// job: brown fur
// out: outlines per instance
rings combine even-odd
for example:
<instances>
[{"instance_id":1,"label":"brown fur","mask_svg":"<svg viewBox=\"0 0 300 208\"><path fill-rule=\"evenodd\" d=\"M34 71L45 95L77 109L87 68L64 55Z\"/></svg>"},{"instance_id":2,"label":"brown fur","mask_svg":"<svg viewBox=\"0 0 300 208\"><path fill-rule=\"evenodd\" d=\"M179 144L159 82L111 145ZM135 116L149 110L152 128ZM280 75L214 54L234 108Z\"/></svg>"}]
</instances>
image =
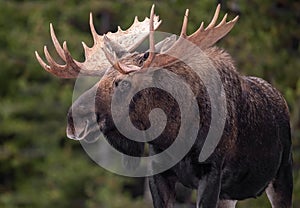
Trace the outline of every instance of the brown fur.
<instances>
[{"instance_id":1,"label":"brown fur","mask_svg":"<svg viewBox=\"0 0 300 208\"><path fill-rule=\"evenodd\" d=\"M239 200L259 196L270 183L276 187L272 194L280 199L272 207L291 207L292 181L291 164L292 166L290 132L288 108L284 99L278 91L265 81L259 78L240 75L235 69L232 59L227 53L220 49L213 47L205 50L204 52L212 62L219 74L225 91L228 110L224 131L221 139L213 154L203 163L198 163L198 157L208 132L211 120L211 105L209 101L207 91L201 79L183 62L178 61L163 67L176 74L188 83L197 99L201 119L199 124L200 128L197 139L189 153L177 164L169 170L165 172L150 178L150 184L155 208L162 207L172 207L174 196L174 183L179 182L190 188L197 188L201 186L204 190L197 201L205 207L217 207L218 199L231 200ZM161 78L159 69L147 76L140 72L136 72L128 75L121 74L115 70L110 70L97 85L96 108L97 121L101 130L111 144L119 150L127 154L137 156L143 155L143 143L131 141L119 133L112 120L110 110L111 96L119 88L121 81L128 80L131 84L131 89L143 82L154 82ZM142 91L135 95L130 105L130 114L132 123L138 128L142 130L149 128L149 114L153 108L161 108L167 116L167 126L159 137L150 143L153 154L160 152L172 144L179 130L181 121L179 107L174 98L168 93L158 89L150 88ZM141 65L144 60L144 54L134 54L134 57L128 57L122 61L130 62L136 65ZM73 104L72 108L76 109L80 102ZM193 122L193 110L192 108L190 122ZM72 114L70 110L69 121L71 121ZM224 203L218 207L226 207Z\"/></svg>"}]
</instances>

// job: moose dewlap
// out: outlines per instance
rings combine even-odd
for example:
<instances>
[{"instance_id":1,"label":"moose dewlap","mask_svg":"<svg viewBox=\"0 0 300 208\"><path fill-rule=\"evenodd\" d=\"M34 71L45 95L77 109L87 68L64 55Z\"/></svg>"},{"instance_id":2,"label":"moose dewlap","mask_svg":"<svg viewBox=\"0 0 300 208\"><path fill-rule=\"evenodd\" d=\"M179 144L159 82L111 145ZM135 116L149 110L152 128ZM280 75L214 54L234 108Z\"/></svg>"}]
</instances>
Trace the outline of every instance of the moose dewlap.
<instances>
[{"instance_id":1,"label":"moose dewlap","mask_svg":"<svg viewBox=\"0 0 300 208\"><path fill-rule=\"evenodd\" d=\"M148 174L154 208L173 207L175 199L175 184L179 182L185 186L197 190L197 207L212 208L235 207L237 200L260 196L265 190L273 208L292 208L292 191L293 187L292 170L291 139L288 108L286 102L280 93L263 79L241 75L236 69L229 54L213 45L232 29L239 17L227 22L227 15L217 24L220 8L219 4L211 22L205 28L203 21L197 31L190 35L186 34L189 10L186 10L180 36L170 36L155 45L154 32L159 26L161 22L154 12L154 5L151 10L150 17L141 22L136 19L128 30L124 31L119 28L117 32L99 35L96 31L90 14L90 26L94 44L91 48L83 44L85 55L85 62L75 61L68 50L66 42L61 46L50 24L50 29L52 41L59 56L65 61L65 66L55 62L45 46L44 51L48 64L36 53L37 60L45 70L61 78L76 78L80 74L90 76L99 76L99 80L94 87L82 94L73 104L68 112L67 137L78 140L97 137L100 131L112 147L122 153L124 157L129 156L136 159L122 162L133 171L139 168L139 160L145 160L144 149L145 144L149 145L149 156L162 155L167 151L166 158L160 158L151 161L150 169L154 174ZM135 51L149 35L149 50L144 52Z\"/></svg>"}]
</instances>

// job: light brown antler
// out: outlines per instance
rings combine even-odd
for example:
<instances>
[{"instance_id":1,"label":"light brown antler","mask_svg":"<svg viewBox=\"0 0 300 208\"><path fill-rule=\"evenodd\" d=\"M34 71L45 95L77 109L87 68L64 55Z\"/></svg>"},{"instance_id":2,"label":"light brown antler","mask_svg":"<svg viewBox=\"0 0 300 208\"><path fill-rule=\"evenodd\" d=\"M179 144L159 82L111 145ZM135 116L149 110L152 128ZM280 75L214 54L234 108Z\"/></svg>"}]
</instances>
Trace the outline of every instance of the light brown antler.
<instances>
[{"instance_id":1,"label":"light brown antler","mask_svg":"<svg viewBox=\"0 0 300 208\"><path fill-rule=\"evenodd\" d=\"M188 36L186 33L187 29L188 19L189 10L187 9L185 13L183 22L180 36L178 40L163 54L155 57L155 65L160 65L160 63L167 64L171 62L175 61L175 58L171 56L167 56L164 54L176 54L177 58L180 54L185 55L184 53L187 49L184 47L190 47L185 45L186 41L188 41L194 44L203 50L213 45L230 31L238 20L239 16L237 16L232 20L227 22L226 20L227 16L227 12L224 16L220 23L216 25L220 10L220 4L218 4L214 15L211 21L205 29L203 21L197 31L192 34Z\"/></svg>"},{"instance_id":2,"label":"light brown antler","mask_svg":"<svg viewBox=\"0 0 300 208\"><path fill-rule=\"evenodd\" d=\"M145 62L144 62L143 66L140 67L132 65L128 66L124 64L123 64L117 60L116 56L114 51L109 50L109 47L103 48L103 50L105 53L105 55L110 62L111 62L115 69L116 69L120 72L126 74L131 72L138 71L142 69L147 69L150 65L154 58L155 54L155 50L154 31L155 30L154 21L155 17L154 10L155 5L153 4L150 12L149 29L149 55ZM107 41L111 41L110 40L106 38Z\"/></svg>"},{"instance_id":3,"label":"light brown antler","mask_svg":"<svg viewBox=\"0 0 300 208\"><path fill-rule=\"evenodd\" d=\"M227 12L224 16L221 22L217 25L216 24L219 15L220 9L220 5L219 3L214 14L213 18L208 26L204 29L204 23L202 22L198 30L194 33L186 38L189 42L190 41L198 46L202 49L208 48L209 47L213 45L230 31L238 20L239 16L237 16L232 20L228 22L226 22L227 16ZM186 34L186 31L188 19L188 14L186 14L184 18L184 21L182 29L184 30L184 34Z\"/></svg>"},{"instance_id":4,"label":"light brown antler","mask_svg":"<svg viewBox=\"0 0 300 208\"><path fill-rule=\"evenodd\" d=\"M150 31L149 36L149 55L143 66L143 68L146 68L150 66L151 62L152 62L155 55L155 48L154 31L154 7L155 7L153 3L150 14L150 18L149 31Z\"/></svg>"},{"instance_id":5,"label":"light brown antler","mask_svg":"<svg viewBox=\"0 0 300 208\"><path fill-rule=\"evenodd\" d=\"M54 61L45 45L44 49L44 53L48 63L47 65L35 50L36 57L41 66L47 71L59 77L64 78L76 78L79 73L90 76L100 76L104 74L107 69L111 67L112 63L115 60L110 59L108 60L103 50L105 40L104 36L98 35L95 29L93 22L92 14L90 14L90 19L89 23L94 42L94 46L90 48L83 42L82 42L85 54L85 62L78 62L72 58L68 49L65 41L62 48L55 34L52 24L50 24L50 32L53 43L57 52L61 58L65 61L65 65L61 65ZM153 22L153 26L154 30L157 29L161 22L158 16L153 15L152 19L146 18L141 23L136 17L131 27L124 31L119 27L117 33L108 32L106 36L125 50L131 52L135 50L140 44L148 35L150 31L149 26L150 22Z\"/></svg>"}]
</instances>

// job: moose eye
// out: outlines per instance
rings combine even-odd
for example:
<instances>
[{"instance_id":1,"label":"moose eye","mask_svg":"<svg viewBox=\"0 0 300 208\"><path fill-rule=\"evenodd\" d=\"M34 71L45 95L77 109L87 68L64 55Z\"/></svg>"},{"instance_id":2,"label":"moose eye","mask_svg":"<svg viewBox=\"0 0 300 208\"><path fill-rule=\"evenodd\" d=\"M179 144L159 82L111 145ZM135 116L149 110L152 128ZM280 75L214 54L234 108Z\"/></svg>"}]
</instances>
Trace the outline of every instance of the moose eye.
<instances>
[{"instance_id":1,"label":"moose eye","mask_svg":"<svg viewBox=\"0 0 300 208\"><path fill-rule=\"evenodd\" d=\"M120 80L122 81L115 82L115 87L116 87L122 92L129 90L131 87L131 83L129 81L125 80Z\"/></svg>"},{"instance_id":2,"label":"moose eye","mask_svg":"<svg viewBox=\"0 0 300 208\"><path fill-rule=\"evenodd\" d=\"M147 52L143 54L144 55L140 57L138 61L139 66L143 66L141 65L145 62L143 61L146 61L149 56L149 52Z\"/></svg>"},{"instance_id":3,"label":"moose eye","mask_svg":"<svg viewBox=\"0 0 300 208\"><path fill-rule=\"evenodd\" d=\"M147 53L144 53L143 58L145 61L149 56L149 52L145 52Z\"/></svg>"}]
</instances>

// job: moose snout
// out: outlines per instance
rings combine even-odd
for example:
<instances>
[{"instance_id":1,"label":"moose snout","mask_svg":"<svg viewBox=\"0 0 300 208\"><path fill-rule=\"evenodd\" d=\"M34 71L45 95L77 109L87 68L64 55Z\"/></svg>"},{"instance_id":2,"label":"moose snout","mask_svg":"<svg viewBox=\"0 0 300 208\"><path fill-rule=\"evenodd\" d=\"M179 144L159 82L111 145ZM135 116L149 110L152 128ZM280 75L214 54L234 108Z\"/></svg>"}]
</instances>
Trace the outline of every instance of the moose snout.
<instances>
[{"instance_id":1,"label":"moose snout","mask_svg":"<svg viewBox=\"0 0 300 208\"><path fill-rule=\"evenodd\" d=\"M88 137L94 137L92 138L93 140L95 136L99 134L99 127L97 124L96 118L95 114L91 113L85 112L84 113L76 111L77 108L73 109L73 111L71 107L67 115L67 126L66 133L68 138L76 140L88 139L88 140L92 139Z\"/></svg>"},{"instance_id":2,"label":"moose snout","mask_svg":"<svg viewBox=\"0 0 300 208\"><path fill-rule=\"evenodd\" d=\"M66 133L68 138L71 139L78 140L79 137L81 133L82 132L84 131L79 132L79 128L78 127L76 131L75 129L74 120L72 115L72 111L70 110L67 115L67 126Z\"/></svg>"},{"instance_id":3,"label":"moose snout","mask_svg":"<svg viewBox=\"0 0 300 208\"><path fill-rule=\"evenodd\" d=\"M67 130L66 128L67 137L71 139L79 140L83 139L88 132L88 128L90 123L88 119L89 118L83 117L85 116L76 115L76 111L75 113L70 109L67 115Z\"/></svg>"}]
</instances>

